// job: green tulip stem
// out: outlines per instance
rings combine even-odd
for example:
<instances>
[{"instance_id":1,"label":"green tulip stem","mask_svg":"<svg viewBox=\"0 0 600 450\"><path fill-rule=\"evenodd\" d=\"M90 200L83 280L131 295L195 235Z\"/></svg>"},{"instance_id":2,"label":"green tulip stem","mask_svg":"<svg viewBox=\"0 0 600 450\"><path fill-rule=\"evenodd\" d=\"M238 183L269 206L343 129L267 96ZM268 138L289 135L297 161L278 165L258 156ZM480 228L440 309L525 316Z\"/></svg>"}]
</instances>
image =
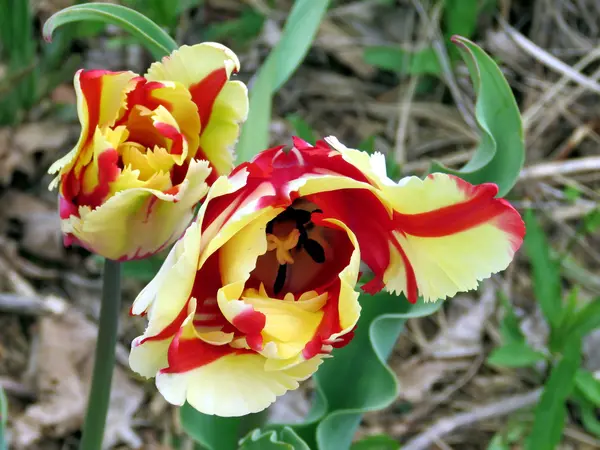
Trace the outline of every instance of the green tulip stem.
<instances>
[{"instance_id":1,"label":"green tulip stem","mask_svg":"<svg viewBox=\"0 0 600 450\"><path fill-rule=\"evenodd\" d=\"M115 352L117 340L117 333L121 302L121 291L120 287L121 271L120 263L106 258L104 266L102 300L100 313L98 339L96 343L95 358L87 411L79 450L101 450L109 404L113 371L115 364Z\"/></svg>"}]
</instances>

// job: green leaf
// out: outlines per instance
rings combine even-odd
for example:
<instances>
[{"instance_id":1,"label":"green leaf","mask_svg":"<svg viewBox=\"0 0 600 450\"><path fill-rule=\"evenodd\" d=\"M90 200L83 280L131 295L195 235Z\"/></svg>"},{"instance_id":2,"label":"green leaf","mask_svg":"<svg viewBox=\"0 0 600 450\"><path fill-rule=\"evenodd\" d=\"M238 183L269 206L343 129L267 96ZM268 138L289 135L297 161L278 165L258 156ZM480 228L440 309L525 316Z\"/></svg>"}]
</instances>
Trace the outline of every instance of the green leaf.
<instances>
[{"instance_id":1,"label":"green leaf","mask_svg":"<svg viewBox=\"0 0 600 450\"><path fill-rule=\"evenodd\" d=\"M574 202L581 197L581 192L578 188L569 185L565 187L563 192L566 200L570 202Z\"/></svg>"},{"instance_id":2,"label":"green leaf","mask_svg":"<svg viewBox=\"0 0 600 450\"><path fill-rule=\"evenodd\" d=\"M600 227L600 209L594 209L584 216L584 220L585 228L588 233L593 233L597 231Z\"/></svg>"},{"instance_id":3,"label":"green leaf","mask_svg":"<svg viewBox=\"0 0 600 450\"><path fill-rule=\"evenodd\" d=\"M554 450L560 441L565 423L566 413L566 402L574 387L576 374L581 363L581 339L570 339L565 346L563 357L552 370L535 411L535 417L533 427L526 446L526 450Z\"/></svg>"},{"instance_id":4,"label":"green leaf","mask_svg":"<svg viewBox=\"0 0 600 450\"><path fill-rule=\"evenodd\" d=\"M50 41L55 30L59 27L68 23L83 21L97 21L118 26L136 36L140 41L152 54L157 60L168 55L178 47L175 41L157 25L145 16L132 9L115 4L101 3L85 3L87 4L76 5L66 8L52 15L45 23L43 29L43 35L46 40Z\"/></svg>"},{"instance_id":5,"label":"green leaf","mask_svg":"<svg viewBox=\"0 0 600 450\"><path fill-rule=\"evenodd\" d=\"M234 450L238 448L238 443L241 437L251 430L262 424L266 416L266 411L241 417L222 417L211 415L207 415L199 412L186 402L180 409L180 418L182 426L186 433L193 439L200 444L207 450Z\"/></svg>"},{"instance_id":6,"label":"green leaf","mask_svg":"<svg viewBox=\"0 0 600 450\"><path fill-rule=\"evenodd\" d=\"M6 440L6 427L8 415L8 403L6 398L5 393L0 385L0 450L7 450L8 448Z\"/></svg>"},{"instance_id":7,"label":"green leaf","mask_svg":"<svg viewBox=\"0 0 600 450\"><path fill-rule=\"evenodd\" d=\"M500 324L500 332L502 336L504 344L517 343L525 343L525 337L520 328L519 321L509 300L503 293L499 293L501 301L504 308L504 316Z\"/></svg>"},{"instance_id":8,"label":"green leaf","mask_svg":"<svg viewBox=\"0 0 600 450\"><path fill-rule=\"evenodd\" d=\"M600 328L600 296L593 299L577 312L574 314L573 318L570 322L570 327L566 333L568 336L575 335L582 338L591 332L599 328Z\"/></svg>"},{"instance_id":9,"label":"green leaf","mask_svg":"<svg viewBox=\"0 0 600 450\"><path fill-rule=\"evenodd\" d=\"M581 420L585 429L589 432L600 438L600 422L596 413L597 405L595 405L591 402L587 400L583 394L578 390L574 393L574 397L580 409L581 416Z\"/></svg>"},{"instance_id":10,"label":"green leaf","mask_svg":"<svg viewBox=\"0 0 600 450\"><path fill-rule=\"evenodd\" d=\"M286 116L286 120L291 124L295 131L295 134L302 139L312 144L316 143L316 137L311 127L299 114L293 113Z\"/></svg>"},{"instance_id":11,"label":"green leaf","mask_svg":"<svg viewBox=\"0 0 600 450\"><path fill-rule=\"evenodd\" d=\"M353 444L350 448L350 450L397 450L400 448L400 444L395 440L389 436L385 435L378 435L374 436L370 436L359 441Z\"/></svg>"},{"instance_id":12,"label":"green leaf","mask_svg":"<svg viewBox=\"0 0 600 450\"><path fill-rule=\"evenodd\" d=\"M375 151L375 142L376 136L374 135L370 135L358 144L357 149L364 151L372 155Z\"/></svg>"},{"instance_id":13,"label":"green leaf","mask_svg":"<svg viewBox=\"0 0 600 450\"><path fill-rule=\"evenodd\" d=\"M403 296L399 297L383 292L373 296L361 295L360 300L362 309L355 337L346 347L334 350L333 358L326 360L315 375L316 394L313 409L303 425L291 425L313 450L337 450L350 447L353 437L364 412L382 409L392 403L397 395L397 381L395 375L385 363L405 323L407 318L424 316L434 313L443 302L425 303L421 298L415 305L411 305Z\"/></svg>"},{"instance_id":14,"label":"green leaf","mask_svg":"<svg viewBox=\"0 0 600 450\"><path fill-rule=\"evenodd\" d=\"M441 68L435 52L432 48L426 48L420 51L410 52L398 47L386 46L374 46L365 48L363 58L366 63L382 69L396 72L401 74L414 75L419 75L428 74L437 75L441 73Z\"/></svg>"},{"instance_id":15,"label":"green leaf","mask_svg":"<svg viewBox=\"0 0 600 450\"><path fill-rule=\"evenodd\" d=\"M542 311L551 326L555 328L560 324L562 313L560 265L550 254L550 247L545 234L531 210L527 210L524 215L524 219L527 231L524 242L526 252L530 259L532 267L532 280L534 293Z\"/></svg>"},{"instance_id":16,"label":"green leaf","mask_svg":"<svg viewBox=\"0 0 600 450\"><path fill-rule=\"evenodd\" d=\"M526 367L531 366L538 362L545 360L545 355L531 348L524 342L512 342L494 350L488 358L488 363L495 366L506 367Z\"/></svg>"},{"instance_id":17,"label":"green leaf","mask_svg":"<svg viewBox=\"0 0 600 450\"><path fill-rule=\"evenodd\" d=\"M267 148L269 141L269 128L271 116L272 97L291 76L301 63L309 49L323 17L329 5L329 0L324 0L317 2L310 0L296 0L289 15L283 30L281 38L260 69L250 89L250 112L247 120L244 124L236 150L238 163L250 160L257 153Z\"/></svg>"},{"instance_id":18,"label":"green leaf","mask_svg":"<svg viewBox=\"0 0 600 450\"><path fill-rule=\"evenodd\" d=\"M515 184L524 162L524 138L519 110L509 85L496 64L482 49L468 39L454 35L453 40L459 47L460 52L467 65L477 96L475 115L481 137L479 145L471 160L460 170L450 169L437 162L433 163L430 171L454 174L473 184L492 182L499 186L499 196L505 196Z\"/></svg>"},{"instance_id":19,"label":"green leaf","mask_svg":"<svg viewBox=\"0 0 600 450\"><path fill-rule=\"evenodd\" d=\"M576 374L575 383L580 392L586 397L586 399L593 403L595 406L600 407L600 380L596 379L594 375L590 371L583 369L579 369Z\"/></svg>"},{"instance_id":20,"label":"green leaf","mask_svg":"<svg viewBox=\"0 0 600 450\"><path fill-rule=\"evenodd\" d=\"M289 427L284 427L279 430L274 430L262 431L258 429L252 432L240 442L239 450L310 450L307 444Z\"/></svg>"},{"instance_id":21,"label":"green leaf","mask_svg":"<svg viewBox=\"0 0 600 450\"><path fill-rule=\"evenodd\" d=\"M526 424L519 420L513 420L505 430L496 434L489 443L486 450L512 450L514 444L521 440L527 429Z\"/></svg>"}]
</instances>

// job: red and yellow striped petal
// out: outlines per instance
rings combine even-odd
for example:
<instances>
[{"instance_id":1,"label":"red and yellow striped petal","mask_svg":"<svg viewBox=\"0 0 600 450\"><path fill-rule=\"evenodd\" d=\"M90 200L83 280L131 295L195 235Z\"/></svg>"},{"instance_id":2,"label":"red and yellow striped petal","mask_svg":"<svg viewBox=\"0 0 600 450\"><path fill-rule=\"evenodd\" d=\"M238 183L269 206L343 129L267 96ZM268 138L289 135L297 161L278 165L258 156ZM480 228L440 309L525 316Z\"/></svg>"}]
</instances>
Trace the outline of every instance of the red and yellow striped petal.
<instances>
[{"instance_id":1,"label":"red and yellow striped petal","mask_svg":"<svg viewBox=\"0 0 600 450\"><path fill-rule=\"evenodd\" d=\"M138 259L157 252L163 249L182 235L192 219L194 206L205 196L208 189L206 182L211 170L206 161L191 161L186 178L176 191L169 193L146 188L133 188L119 192L93 209L89 206L78 207L61 205L62 227L63 233L86 248L111 259L119 260Z\"/></svg>"},{"instance_id":2,"label":"red and yellow striped petal","mask_svg":"<svg viewBox=\"0 0 600 450\"><path fill-rule=\"evenodd\" d=\"M216 170L213 176L225 175L230 173L233 167L233 147L239 135L239 124L246 119L248 111L247 87L239 81L229 81L231 75L239 70L239 61L236 55L225 46L215 43L202 43L192 46L183 46L159 62L153 64L145 77L151 81L173 80L180 83L189 89L192 101L196 104L200 125L200 140L196 155L197 158L207 158Z\"/></svg>"},{"instance_id":3,"label":"red and yellow striped petal","mask_svg":"<svg viewBox=\"0 0 600 450\"><path fill-rule=\"evenodd\" d=\"M184 44L170 55L163 58L161 62L153 63L144 77L151 81L178 81L188 88L197 84L219 70L225 70L226 78L239 70L240 66L239 60L233 51L219 43L206 42L189 46Z\"/></svg>"},{"instance_id":4,"label":"red and yellow striped petal","mask_svg":"<svg viewBox=\"0 0 600 450\"><path fill-rule=\"evenodd\" d=\"M230 173L233 167L234 159L234 145L237 141L240 133L240 124L246 120L249 106L246 85L238 81L227 82L215 100L209 122L204 125L200 139L200 144L198 157L204 157L212 163L218 175L226 175Z\"/></svg>"},{"instance_id":5,"label":"red and yellow striped petal","mask_svg":"<svg viewBox=\"0 0 600 450\"><path fill-rule=\"evenodd\" d=\"M200 122L196 105L192 100L191 94L186 86L176 81L152 81L148 82L142 78L137 83L135 89L130 92L127 97L127 101L129 105L137 105L146 107L149 111L154 111L160 106L166 109L170 114L180 130L189 146L190 152L188 159L194 156L199 144ZM119 123L127 122L128 116L126 115L119 120Z\"/></svg>"},{"instance_id":6,"label":"red and yellow striped petal","mask_svg":"<svg viewBox=\"0 0 600 450\"><path fill-rule=\"evenodd\" d=\"M74 82L77 99L78 114L82 129L78 143L73 150L53 164L49 169L49 173L55 173L61 170L64 172L70 170L76 162L75 172L78 177L82 168L90 162L94 151L91 144L96 128L108 127L114 125L126 103L127 93L134 89L139 76L132 72L113 72L101 70L79 70L75 76Z\"/></svg>"},{"instance_id":7,"label":"red and yellow striped petal","mask_svg":"<svg viewBox=\"0 0 600 450\"><path fill-rule=\"evenodd\" d=\"M391 237L387 243L373 241L363 247L379 255L373 258L384 262L377 267L386 266L384 273L376 272L382 278L380 288L385 284L390 291L405 293L411 302L416 302L418 293L427 301L433 301L477 288L479 281L505 269L522 243L525 232L524 223L518 213L506 200L495 198L499 190L494 184L472 185L455 176L437 173L430 175L424 180L414 177L407 177L396 183L386 176L384 155L376 154L369 157L366 153L346 148L336 138L326 138L327 142L342 154L345 160L361 170L375 188L370 203L374 205L373 199L377 197L387 211L392 211ZM385 212L379 215L378 222L386 223ZM378 235L385 232L385 228L373 234ZM374 209L368 216L373 217L376 213Z\"/></svg>"},{"instance_id":8,"label":"red and yellow striped petal","mask_svg":"<svg viewBox=\"0 0 600 450\"><path fill-rule=\"evenodd\" d=\"M515 252L521 246L525 230L524 225L518 213L504 200L495 198L499 188L492 184L474 186L452 175L432 174L424 180L414 177L402 180L397 186L385 189L384 194L395 210L396 236L399 247L392 252L394 258L384 277L389 290L410 294L412 282L427 302L452 296L459 292L476 289L479 281L506 268L512 260Z\"/></svg>"}]
</instances>

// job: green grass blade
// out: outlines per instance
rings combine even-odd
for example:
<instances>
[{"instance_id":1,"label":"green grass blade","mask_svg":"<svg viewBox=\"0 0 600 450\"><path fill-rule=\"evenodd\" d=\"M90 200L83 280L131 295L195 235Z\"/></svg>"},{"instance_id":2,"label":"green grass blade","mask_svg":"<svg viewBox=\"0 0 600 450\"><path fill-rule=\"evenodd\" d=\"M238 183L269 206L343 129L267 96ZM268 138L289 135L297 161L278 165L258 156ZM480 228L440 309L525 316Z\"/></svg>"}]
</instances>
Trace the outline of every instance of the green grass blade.
<instances>
[{"instance_id":1,"label":"green grass blade","mask_svg":"<svg viewBox=\"0 0 600 450\"><path fill-rule=\"evenodd\" d=\"M4 390L0 386L0 450L7 450L8 448L6 440L6 427L8 415L8 404L6 396Z\"/></svg>"},{"instance_id":2,"label":"green grass blade","mask_svg":"<svg viewBox=\"0 0 600 450\"><path fill-rule=\"evenodd\" d=\"M560 267L559 263L551 256L549 243L543 230L537 221L532 211L528 210L524 215L524 219L527 231L524 242L526 252L530 259L532 268L532 278L534 294L544 315L552 327L556 328L560 324L562 313L562 308Z\"/></svg>"},{"instance_id":3,"label":"green grass blade","mask_svg":"<svg viewBox=\"0 0 600 450\"><path fill-rule=\"evenodd\" d=\"M450 169L437 162L433 163L430 171L454 174L473 184L492 182L499 186L499 196L505 196L515 184L524 162L524 139L519 109L507 81L493 59L474 43L463 37L455 36L452 41L459 45L460 52L468 67L477 97L476 108L476 119L481 137L479 145L471 160L460 170Z\"/></svg>"},{"instance_id":4,"label":"green grass blade","mask_svg":"<svg viewBox=\"0 0 600 450\"><path fill-rule=\"evenodd\" d=\"M43 28L43 35L46 40L50 41L53 33L57 28L66 24L79 21L99 21L121 27L139 39L142 44L150 51L155 58L159 59L169 54L179 46L165 31L145 16L132 9L115 4L101 3L87 3L66 8L56 13L47 20Z\"/></svg>"},{"instance_id":5,"label":"green grass blade","mask_svg":"<svg viewBox=\"0 0 600 450\"><path fill-rule=\"evenodd\" d=\"M250 160L257 153L267 148L269 141L269 129L271 114L272 97L287 81L301 63L310 47L329 5L329 0L323 0L316 2L312 0L296 0L287 20L280 40L265 61L258 73L250 90L250 113L247 120L242 128L241 136L236 149L238 163Z\"/></svg>"},{"instance_id":6,"label":"green grass blade","mask_svg":"<svg viewBox=\"0 0 600 450\"><path fill-rule=\"evenodd\" d=\"M562 358L553 369L547 381L539 402L536 408L533 427L526 446L526 450L555 450L560 441L566 418L566 402L575 385L575 378L581 362L581 339L571 339L565 346L564 354Z\"/></svg>"},{"instance_id":7,"label":"green grass blade","mask_svg":"<svg viewBox=\"0 0 600 450\"><path fill-rule=\"evenodd\" d=\"M592 403L595 407L600 407L600 380L597 379L592 372L584 369L579 369L576 374L575 383L580 392L584 395L586 399Z\"/></svg>"}]
</instances>

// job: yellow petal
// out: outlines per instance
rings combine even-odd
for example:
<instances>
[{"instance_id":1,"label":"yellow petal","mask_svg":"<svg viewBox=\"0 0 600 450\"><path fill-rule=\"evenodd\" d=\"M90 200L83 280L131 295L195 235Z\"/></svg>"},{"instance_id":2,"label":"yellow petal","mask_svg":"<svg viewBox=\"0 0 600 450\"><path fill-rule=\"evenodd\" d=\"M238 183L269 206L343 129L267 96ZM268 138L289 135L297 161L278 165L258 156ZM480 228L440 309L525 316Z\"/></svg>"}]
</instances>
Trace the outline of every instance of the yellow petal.
<instances>
[{"instance_id":1,"label":"yellow petal","mask_svg":"<svg viewBox=\"0 0 600 450\"><path fill-rule=\"evenodd\" d=\"M236 54L222 44L206 42L191 46L183 45L169 56L163 58L161 62L156 62L151 65L145 77L151 81L177 81L181 83L187 88L201 81L214 71L224 67L228 78L233 71L238 71L240 65Z\"/></svg>"},{"instance_id":2,"label":"yellow petal","mask_svg":"<svg viewBox=\"0 0 600 450\"><path fill-rule=\"evenodd\" d=\"M238 81L231 81L226 83L222 90L216 98L208 124L204 124L200 141L201 157L206 157L213 165L218 175L226 175L230 173L233 167L234 159L234 146L239 136L241 122L245 121L248 113L248 97L246 85Z\"/></svg>"},{"instance_id":3,"label":"yellow petal","mask_svg":"<svg viewBox=\"0 0 600 450\"><path fill-rule=\"evenodd\" d=\"M183 373L159 373L156 378L156 386L168 402L180 406L187 400L192 407L205 414L227 417L241 416L262 411L287 391L297 389L300 382L311 376L317 369L321 362L321 358L317 357L281 371L266 371L264 367L266 359L262 355L252 354L235 354L222 357L211 363Z\"/></svg>"}]
</instances>

